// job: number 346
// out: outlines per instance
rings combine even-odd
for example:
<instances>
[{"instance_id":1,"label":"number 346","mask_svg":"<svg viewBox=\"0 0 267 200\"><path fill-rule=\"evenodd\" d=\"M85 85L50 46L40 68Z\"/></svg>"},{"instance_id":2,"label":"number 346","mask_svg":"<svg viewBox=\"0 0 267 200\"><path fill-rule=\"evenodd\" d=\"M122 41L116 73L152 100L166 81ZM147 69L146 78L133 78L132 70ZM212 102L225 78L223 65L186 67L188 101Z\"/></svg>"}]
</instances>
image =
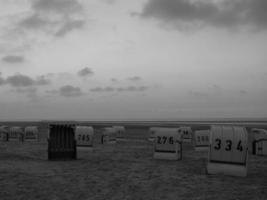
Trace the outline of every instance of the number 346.
<instances>
[{"instance_id":1,"label":"number 346","mask_svg":"<svg viewBox=\"0 0 267 200\"><path fill-rule=\"evenodd\" d=\"M232 140L227 140L225 141L226 143L225 151L231 151L232 149ZM214 147L215 150L220 150L222 145L221 143L221 139L218 138L216 139L215 140L216 145ZM237 150L242 151L243 151L243 149L241 140L240 139L236 148Z\"/></svg>"}]
</instances>

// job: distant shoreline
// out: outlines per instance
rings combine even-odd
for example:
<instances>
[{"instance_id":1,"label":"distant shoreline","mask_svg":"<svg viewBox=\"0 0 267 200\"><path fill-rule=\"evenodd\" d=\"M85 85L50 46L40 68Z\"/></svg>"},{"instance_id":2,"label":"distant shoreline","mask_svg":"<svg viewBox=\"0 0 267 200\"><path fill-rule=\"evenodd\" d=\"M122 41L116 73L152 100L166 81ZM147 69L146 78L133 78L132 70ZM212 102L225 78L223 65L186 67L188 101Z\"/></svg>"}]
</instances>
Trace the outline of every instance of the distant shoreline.
<instances>
[{"instance_id":1,"label":"distant shoreline","mask_svg":"<svg viewBox=\"0 0 267 200\"><path fill-rule=\"evenodd\" d=\"M267 123L267 118L213 118L199 119L195 118L189 119L190 118L186 119L87 119L64 119L38 120L24 119L26 120L0 120L0 122L72 122L93 123L119 123L117 122L124 123L190 123L219 123L217 122L224 123L236 123L234 122L241 123L256 123L254 122L261 123Z\"/></svg>"}]
</instances>

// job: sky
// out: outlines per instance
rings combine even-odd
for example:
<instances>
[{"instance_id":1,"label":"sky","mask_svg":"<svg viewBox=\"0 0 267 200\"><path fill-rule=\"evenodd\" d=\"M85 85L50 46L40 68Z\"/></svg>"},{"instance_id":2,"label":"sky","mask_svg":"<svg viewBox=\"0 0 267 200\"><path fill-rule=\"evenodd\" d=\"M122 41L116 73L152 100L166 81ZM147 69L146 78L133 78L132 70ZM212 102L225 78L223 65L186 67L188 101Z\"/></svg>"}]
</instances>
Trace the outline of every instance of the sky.
<instances>
[{"instance_id":1,"label":"sky","mask_svg":"<svg viewBox=\"0 0 267 200\"><path fill-rule=\"evenodd\" d=\"M0 120L105 120L132 119L136 120L171 119L241 118L267 118L267 0L261 0L96 0L5 0L0 2Z\"/></svg>"}]
</instances>

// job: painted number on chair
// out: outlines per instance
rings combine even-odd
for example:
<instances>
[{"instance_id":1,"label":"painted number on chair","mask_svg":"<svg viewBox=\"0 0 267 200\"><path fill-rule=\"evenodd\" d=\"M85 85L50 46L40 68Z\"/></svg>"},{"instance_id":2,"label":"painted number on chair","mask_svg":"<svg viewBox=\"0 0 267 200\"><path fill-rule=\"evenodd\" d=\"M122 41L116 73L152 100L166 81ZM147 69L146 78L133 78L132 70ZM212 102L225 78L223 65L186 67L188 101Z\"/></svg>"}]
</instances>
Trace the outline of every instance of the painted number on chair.
<instances>
[{"instance_id":1,"label":"painted number on chair","mask_svg":"<svg viewBox=\"0 0 267 200\"><path fill-rule=\"evenodd\" d=\"M90 136L88 135L83 135L79 134L78 136L78 140L81 141L86 141L86 142L90 141Z\"/></svg>"},{"instance_id":2,"label":"painted number on chair","mask_svg":"<svg viewBox=\"0 0 267 200\"><path fill-rule=\"evenodd\" d=\"M214 149L218 151L219 150L220 150L222 146L222 142L221 139L217 138L215 140L215 144ZM232 144L233 144L232 140L228 140L224 141L226 142L226 147L223 149L226 151L231 151L232 149ZM240 139L236 148L237 150L242 151L243 151L242 142Z\"/></svg>"},{"instance_id":3,"label":"painted number on chair","mask_svg":"<svg viewBox=\"0 0 267 200\"><path fill-rule=\"evenodd\" d=\"M174 140L172 136L170 137L163 136L161 137L162 136L157 136L157 144L167 144L165 143L170 144L174 144Z\"/></svg>"}]
</instances>

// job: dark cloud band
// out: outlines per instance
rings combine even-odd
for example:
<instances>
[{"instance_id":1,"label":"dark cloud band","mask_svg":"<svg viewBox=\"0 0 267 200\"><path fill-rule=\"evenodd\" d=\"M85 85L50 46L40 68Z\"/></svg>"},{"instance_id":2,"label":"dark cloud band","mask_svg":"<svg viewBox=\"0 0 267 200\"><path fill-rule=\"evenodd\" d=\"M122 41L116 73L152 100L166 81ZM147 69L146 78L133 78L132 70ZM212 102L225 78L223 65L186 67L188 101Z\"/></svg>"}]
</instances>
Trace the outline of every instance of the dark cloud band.
<instances>
[{"instance_id":1,"label":"dark cloud band","mask_svg":"<svg viewBox=\"0 0 267 200\"><path fill-rule=\"evenodd\" d=\"M81 77L85 77L91 75L95 74L94 73L90 68L86 67L84 68L79 71L78 71L77 75Z\"/></svg>"},{"instance_id":2,"label":"dark cloud band","mask_svg":"<svg viewBox=\"0 0 267 200\"><path fill-rule=\"evenodd\" d=\"M65 97L78 97L83 95L83 93L81 89L81 88L69 85L65 85L61 87L57 90L47 90L46 93L50 95L59 95Z\"/></svg>"},{"instance_id":3,"label":"dark cloud band","mask_svg":"<svg viewBox=\"0 0 267 200\"><path fill-rule=\"evenodd\" d=\"M7 63L20 63L24 62L24 57L22 56L8 55L6 57L5 55L2 59L2 61L6 62Z\"/></svg>"},{"instance_id":4,"label":"dark cloud band","mask_svg":"<svg viewBox=\"0 0 267 200\"><path fill-rule=\"evenodd\" d=\"M132 76L134 77L129 77L128 80L133 81L140 81L142 78L138 76Z\"/></svg>"},{"instance_id":5,"label":"dark cloud band","mask_svg":"<svg viewBox=\"0 0 267 200\"><path fill-rule=\"evenodd\" d=\"M24 30L39 30L43 31L47 33L51 33L55 36L60 37L64 36L73 30L77 29L81 29L85 25L85 21L83 14L82 15L83 10L82 5L76 0L36 0L32 2L32 14L31 14L23 19L18 23L18 29L22 28Z\"/></svg>"},{"instance_id":6,"label":"dark cloud band","mask_svg":"<svg viewBox=\"0 0 267 200\"><path fill-rule=\"evenodd\" d=\"M90 89L91 92L116 92L114 91L121 92L138 92L147 90L149 88L146 86L130 86L126 87L120 87L116 88L112 87L98 87Z\"/></svg>"},{"instance_id":7,"label":"dark cloud band","mask_svg":"<svg viewBox=\"0 0 267 200\"><path fill-rule=\"evenodd\" d=\"M32 78L26 75L20 74L19 73L11 76L8 76L6 79L1 77L0 78L0 85L2 85L6 84L10 85L14 87L28 87L33 86L46 85L50 84L51 81L44 76L40 76L35 79Z\"/></svg>"},{"instance_id":8,"label":"dark cloud band","mask_svg":"<svg viewBox=\"0 0 267 200\"><path fill-rule=\"evenodd\" d=\"M178 28L182 28L186 27L193 28L205 26L220 27L226 28L249 27L261 29L267 29L267 0L229 0L211 1L197 0L193 1L189 0L149 0L147 4L144 7L140 16L144 18L154 18L166 23L173 25Z\"/></svg>"}]
</instances>

